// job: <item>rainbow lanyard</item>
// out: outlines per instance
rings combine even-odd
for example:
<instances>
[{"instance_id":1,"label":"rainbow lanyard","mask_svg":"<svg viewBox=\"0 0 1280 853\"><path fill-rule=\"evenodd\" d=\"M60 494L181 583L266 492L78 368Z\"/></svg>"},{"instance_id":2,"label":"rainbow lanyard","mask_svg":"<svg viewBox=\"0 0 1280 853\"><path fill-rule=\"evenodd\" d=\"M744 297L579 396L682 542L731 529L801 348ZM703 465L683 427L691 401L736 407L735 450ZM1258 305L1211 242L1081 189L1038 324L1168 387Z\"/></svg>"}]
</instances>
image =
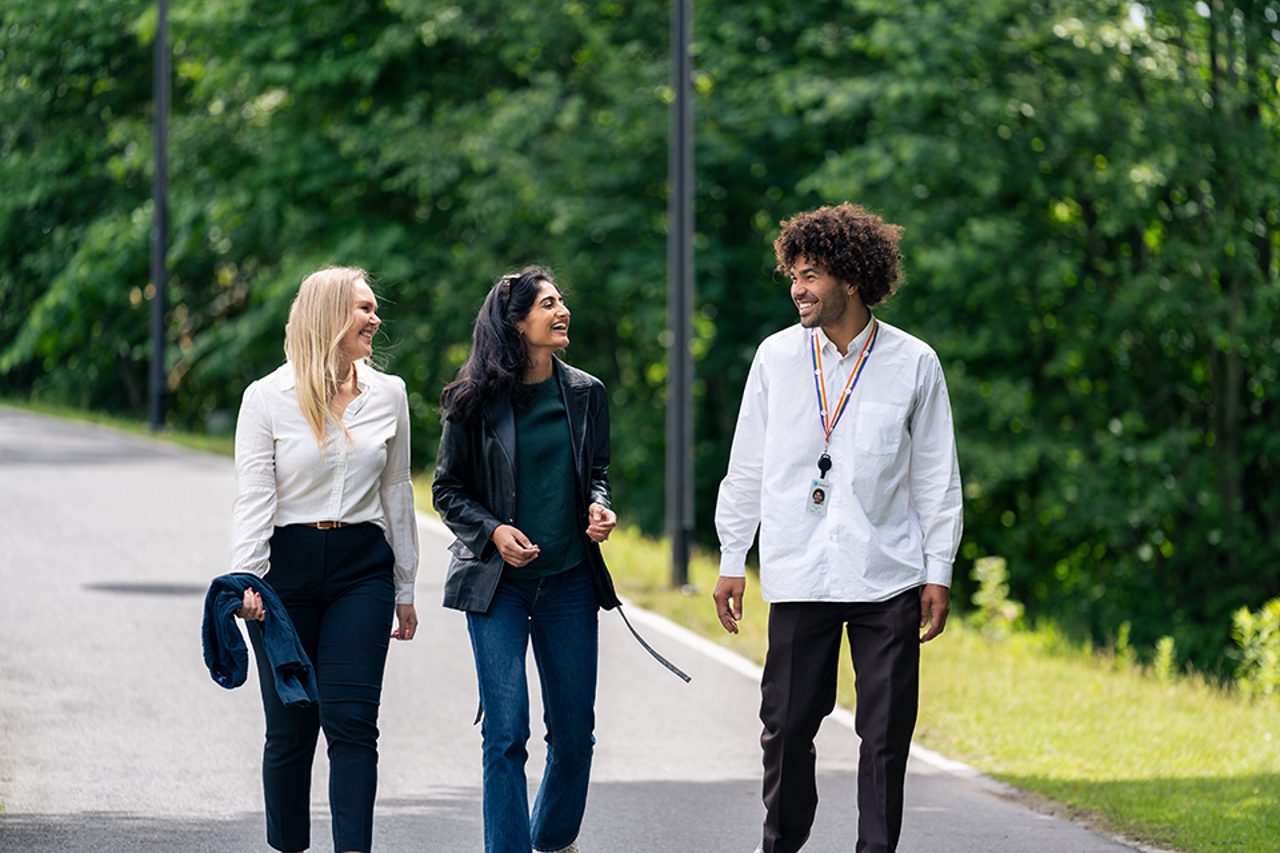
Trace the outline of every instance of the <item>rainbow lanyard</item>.
<instances>
[{"instance_id":1,"label":"rainbow lanyard","mask_svg":"<svg viewBox=\"0 0 1280 853\"><path fill-rule=\"evenodd\" d=\"M816 331L811 332L811 350L815 381L821 417L827 445L829 445L831 435L848 405L852 392L865 368L878 336L878 322L873 316L871 332L855 364L849 379L837 403L833 412L830 407L823 380L821 348ZM827 464L823 468L821 460L819 465L823 475L830 466L830 460L824 448L823 456Z\"/></svg>"}]
</instances>

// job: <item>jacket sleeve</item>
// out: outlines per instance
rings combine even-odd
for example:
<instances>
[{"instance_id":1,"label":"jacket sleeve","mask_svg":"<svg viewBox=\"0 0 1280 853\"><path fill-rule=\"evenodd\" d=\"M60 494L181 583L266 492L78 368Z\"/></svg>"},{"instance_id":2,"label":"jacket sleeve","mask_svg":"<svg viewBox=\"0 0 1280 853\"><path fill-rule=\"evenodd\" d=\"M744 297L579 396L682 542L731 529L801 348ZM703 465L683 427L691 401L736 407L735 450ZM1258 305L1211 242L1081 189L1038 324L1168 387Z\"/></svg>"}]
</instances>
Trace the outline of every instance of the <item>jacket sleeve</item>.
<instances>
[{"instance_id":1,"label":"jacket sleeve","mask_svg":"<svg viewBox=\"0 0 1280 853\"><path fill-rule=\"evenodd\" d=\"M588 504L598 504L611 509L611 489L608 477L608 469L611 454L610 435L610 423L607 392L603 384L597 381L592 384L589 416L593 433L590 443L589 489Z\"/></svg>"},{"instance_id":2,"label":"jacket sleeve","mask_svg":"<svg viewBox=\"0 0 1280 853\"><path fill-rule=\"evenodd\" d=\"M456 423L445 418L437 459L432 487L433 506L446 526L477 558L483 559L493 533L503 522L474 496L481 490L472 480L473 473L481 462L477 458L482 441L482 426L478 416L469 423Z\"/></svg>"}]
</instances>

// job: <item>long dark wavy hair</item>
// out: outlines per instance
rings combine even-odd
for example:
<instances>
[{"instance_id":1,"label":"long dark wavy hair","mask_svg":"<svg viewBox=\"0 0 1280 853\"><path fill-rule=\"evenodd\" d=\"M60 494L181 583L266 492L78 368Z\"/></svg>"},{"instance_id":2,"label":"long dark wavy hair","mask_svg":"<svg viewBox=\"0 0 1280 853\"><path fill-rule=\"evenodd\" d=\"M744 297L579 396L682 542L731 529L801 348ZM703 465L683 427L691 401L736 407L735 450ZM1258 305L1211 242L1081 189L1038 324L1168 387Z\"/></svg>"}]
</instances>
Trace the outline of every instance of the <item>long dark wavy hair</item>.
<instances>
[{"instance_id":1,"label":"long dark wavy hair","mask_svg":"<svg viewBox=\"0 0 1280 853\"><path fill-rule=\"evenodd\" d=\"M467 422L490 400L509 397L517 408L525 407L531 401L533 390L522 382L529 356L527 344L515 325L527 316L544 282L558 286L548 269L530 265L517 273L503 276L496 282L487 295L474 323L471 351L457 378L442 390L441 406L445 419L455 422Z\"/></svg>"}]
</instances>

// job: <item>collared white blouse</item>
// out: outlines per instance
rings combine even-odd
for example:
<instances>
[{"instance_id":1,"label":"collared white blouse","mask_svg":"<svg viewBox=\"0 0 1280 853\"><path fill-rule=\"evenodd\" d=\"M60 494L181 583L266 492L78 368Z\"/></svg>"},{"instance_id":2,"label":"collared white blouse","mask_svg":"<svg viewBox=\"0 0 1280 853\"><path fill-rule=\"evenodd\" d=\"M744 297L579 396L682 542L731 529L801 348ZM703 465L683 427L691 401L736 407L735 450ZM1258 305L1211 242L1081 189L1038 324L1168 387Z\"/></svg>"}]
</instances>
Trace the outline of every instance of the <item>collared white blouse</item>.
<instances>
[{"instance_id":1,"label":"collared white blouse","mask_svg":"<svg viewBox=\"0 0 1280 853\"><path fill-rule=\"evenodd\" d=\"M761 588L765 601L877 602L928 582L949 587L962 529L962 496L951 411L942 369L935 352L922 341L882 321L877 340L826 450L834 463L826 478L831 483L825 516L805 511L826 442L815 387L810 331L797 325L770 336L758 347L745 388L726 475L720 486L715 518L721 544L721 576L744 577L746 557L759 527ZM842 356L820 329L815 332L822 350L822 379L833 408L872 329L870 322Z\"/></svg>"},{"instance_id":2,"label":"collared white blouse","mask_svg":"<svg viewBox=\"0 0 1280 853\"><path fill-rule=\"evenodd\" d=\"M252 384L245 391L237 423L235 456L237 491L233 506L233 541L230 559L231 572L250 572L266 578L269 569L271 537L276 526L327 521L350 523L372 522L382 529L395 556L394 574L397 604L412 604L418 563L418 535L411 477L408 403L404 380L360 363L357 368L358 396L348 405L342 420L351 436L350 442L335 425L330 424L327 451L323 456L296 399L293 367L288 363Z\"/></svg>"}]
</instances>

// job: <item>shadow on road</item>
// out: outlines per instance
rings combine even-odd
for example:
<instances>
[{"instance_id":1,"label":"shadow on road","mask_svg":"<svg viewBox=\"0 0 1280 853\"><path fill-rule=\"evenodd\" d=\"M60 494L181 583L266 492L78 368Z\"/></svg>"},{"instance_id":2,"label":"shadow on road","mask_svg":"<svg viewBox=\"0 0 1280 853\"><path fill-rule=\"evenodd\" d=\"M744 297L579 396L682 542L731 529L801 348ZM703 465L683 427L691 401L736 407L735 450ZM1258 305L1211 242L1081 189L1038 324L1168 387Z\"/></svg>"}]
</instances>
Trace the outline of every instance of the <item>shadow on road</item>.
<instances>
[{"instance_id":1,"label":"shadow on road","mask_svg":"<svg viewBox=\"0 0 1280 853\"><path fill-rule=\"evenodd\" d=\"M209 586L201 584L159 583L129 582L112 582L110 583L94 583L84 584L82 588L88 591L127 595L147 595L180 597L187 596L202 597L207 593Z\"/></svg>"}]
</instances>

